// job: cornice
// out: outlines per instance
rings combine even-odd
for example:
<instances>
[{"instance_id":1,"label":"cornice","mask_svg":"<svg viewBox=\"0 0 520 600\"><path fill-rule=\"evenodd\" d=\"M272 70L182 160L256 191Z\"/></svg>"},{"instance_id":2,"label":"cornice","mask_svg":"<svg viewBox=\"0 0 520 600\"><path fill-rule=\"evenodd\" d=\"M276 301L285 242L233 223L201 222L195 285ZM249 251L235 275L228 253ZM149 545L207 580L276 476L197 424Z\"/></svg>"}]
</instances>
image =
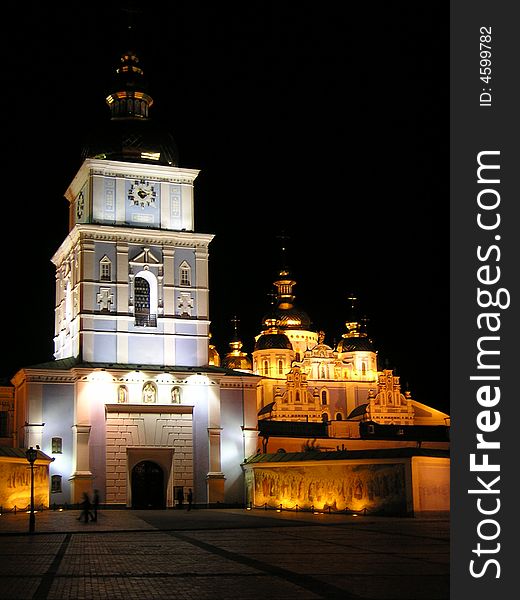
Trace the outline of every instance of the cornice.
<instances>
[{"instance_id":1,"label":"cornice","mask_svg":"<svg viewBox=\"0 0 520 600\"><path fill-rule=\"evenodd\" d=\"M158 245L175 248L177 247L190 248L200 251L208 252L208 247L215 235L209 234L168 230L149 229L91 224L76 224L50 260L57 266L64 257L68 255L76 244L83 244L90 241L119 243L145 245Z\"/></svg>"},{"instance_id":2,"label":"cornice","mask_svg":"<svg viewBox=\"0 0 520 600\"><path fill-rule=\"evenodd\" d=\"M161 182L193 185L194 181L200 172L200 170L160 165L133 163L117 161L94 159L86 159L78 171L65 193L65 197L71 202L75 199L81 188L89 176L95 175L107 177L114 177L138 179L144 178Z\"/></svg>"}]
</instances>

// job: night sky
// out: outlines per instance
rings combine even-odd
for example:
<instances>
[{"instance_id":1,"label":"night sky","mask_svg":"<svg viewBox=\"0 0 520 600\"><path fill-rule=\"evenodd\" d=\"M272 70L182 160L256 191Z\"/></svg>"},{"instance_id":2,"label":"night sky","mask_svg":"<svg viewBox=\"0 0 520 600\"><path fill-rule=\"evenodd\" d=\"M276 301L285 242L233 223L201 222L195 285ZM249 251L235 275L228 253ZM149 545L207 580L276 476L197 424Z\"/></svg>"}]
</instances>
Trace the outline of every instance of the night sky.
<instances>
[{"instance_id":1,"label":"night sky","mask_svg":"<svg viewBox=\"0 0 520 600\"><path fill-rule=\"evenodd\" d=\"M395 369L416 400L449 411L449 4L442 2L374 2L363 7L341 2L148 2L136 17L137 47L154 102L150 115L173 133L179 148L181 167L201 169L195 184L195 229L216 236L210 246L210 315L213 340L222 356L228 351L236 314L245 351L251 352L281 259L279 234L287 235L288 264L296 280L296 303L308 313L315 329L324 329L329 346L340 340L349 307L348 297L354 292L368 321L368 331L379 352L380 365ZM54 268L50 259L68 232L68 204L63 194L80 166L81 145L87 131L110 117L105 101L119 53L126 49L127 17L117 2L94 2L59 5L49 3L11 8L3 26L11 32L4 41L4 186L10 191L3 196L4 256L2 311L4 318L2 378L11 378L19 368L52 359L54 318Z\"/></svg>"}]
</instances>

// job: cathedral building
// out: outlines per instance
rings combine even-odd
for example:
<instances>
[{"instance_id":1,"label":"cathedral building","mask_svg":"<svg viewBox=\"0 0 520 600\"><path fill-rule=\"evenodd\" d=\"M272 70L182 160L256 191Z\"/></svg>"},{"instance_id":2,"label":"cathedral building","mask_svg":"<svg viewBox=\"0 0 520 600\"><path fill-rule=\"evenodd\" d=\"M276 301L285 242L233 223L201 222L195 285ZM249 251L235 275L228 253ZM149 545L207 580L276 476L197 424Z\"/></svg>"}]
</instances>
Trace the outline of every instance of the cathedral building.
<instances>
[{"instance_id":1,"label":"cathedral building","mask_svg":"<svg viewBox=\"0 0 520 600\"><path fill-rule=\"evenodd\" d=\"M281 268L275 281L275 300L261 321L251 358L243 350L236 325L229 352L222 356L211 342L208 273L208 256L213 235L197 233L194 217L196 170L179 166L176 142L149 117L153 100L146 87L138 56L132 50L122 54L111 92L106 99L111 119L85 143L82 164L65 193L69 206L69 232L51 259L56 269L54 361L20 369L13 377L12 437L17 448L37 447L53 459L49 466L49 504L78 503L84 491L99 490L104 504L140 508L174 507L177 496L192 487L196 504L204 506L244 505L269 478L269 457L274 452L300 452L302 448L335 450L333 472L349 460L339 449L411 449L430 444L434 451L448 448L447 439L398 433L417 426L446 429L448 415L414 401L391 370L378 368L377 353L354 309L347 317L346 330L335 348L327 344L325 332L313 330L309 316L295 304L295 282L288 268ZM363 457L364 465L387 459ZM395 436L377 427L397 428ZM411 459L403 455L392 463Z\"/></svg>"}]
</instances>

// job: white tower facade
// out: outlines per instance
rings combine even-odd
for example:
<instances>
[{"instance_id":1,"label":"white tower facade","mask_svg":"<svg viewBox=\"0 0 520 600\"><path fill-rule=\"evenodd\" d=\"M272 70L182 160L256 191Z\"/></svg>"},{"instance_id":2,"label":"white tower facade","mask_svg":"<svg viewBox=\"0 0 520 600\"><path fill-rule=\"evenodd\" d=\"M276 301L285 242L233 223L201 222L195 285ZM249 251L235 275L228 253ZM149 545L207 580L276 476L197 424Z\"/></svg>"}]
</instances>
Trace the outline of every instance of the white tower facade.
<instances>
[{"instance_id":1,"label":"white tower facade","mask_svg":"<svg viewBox=\"0 0 520 600\"><path fill-rule=\"evenodd\" d=\"M214 236L194 232L193 183L199 171L170 166L87 158L66 192L70 205L70 232L52 259L56 269L56 292L54 354L56 359L79 357L86 362L125 364L199 366L208 364L209 319L208 246Z\"/></svg>"}]
</instances>

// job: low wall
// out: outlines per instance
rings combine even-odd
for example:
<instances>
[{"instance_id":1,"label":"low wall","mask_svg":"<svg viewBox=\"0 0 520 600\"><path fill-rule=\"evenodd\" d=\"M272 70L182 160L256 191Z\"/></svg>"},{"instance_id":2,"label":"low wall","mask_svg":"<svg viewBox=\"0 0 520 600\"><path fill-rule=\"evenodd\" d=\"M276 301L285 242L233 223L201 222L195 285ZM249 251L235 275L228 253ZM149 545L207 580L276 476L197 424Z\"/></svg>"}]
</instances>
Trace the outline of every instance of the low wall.
<instances>
[{"instance_id":1,"label":"low wall","mask_svg":"<svg viewBox=\"0 0 520 600\"><path fill-rule=\"evenodd\" d=\"M14 458L10 459L2 458L0 461L0 506L4 510L23 509L30 505L31 479L31 471L29 463L26 459L18 459ZM49 485L49 462L37 461L34 465L34 503L35 507L49 507L50 486Z\"/></svg>"}]
</instances>

